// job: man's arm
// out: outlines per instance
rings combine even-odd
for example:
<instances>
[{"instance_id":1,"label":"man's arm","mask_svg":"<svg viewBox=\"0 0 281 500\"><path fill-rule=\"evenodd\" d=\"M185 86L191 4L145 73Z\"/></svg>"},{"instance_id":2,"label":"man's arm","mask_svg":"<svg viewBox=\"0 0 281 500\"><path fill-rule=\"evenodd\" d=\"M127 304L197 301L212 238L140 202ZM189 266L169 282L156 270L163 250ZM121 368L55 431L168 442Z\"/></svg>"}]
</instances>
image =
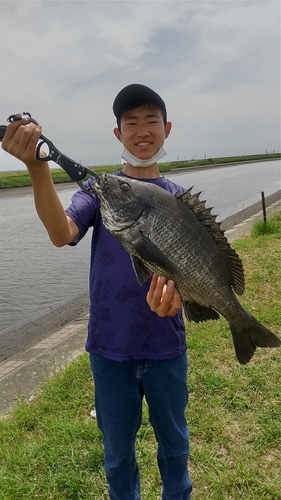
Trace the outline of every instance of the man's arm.
<instances>
[{"instance_id":1,"label":"man's arm","mask_svg":"<svg viewBox=\"0 0 281 500\"><path fill-rule=\"evenodd\" d=\"M79 233L79 229L72 219L67 216L55 189L52 179L49 167L47 162L38 161L35 154L36 146L42 131L41 127L32 123L27 126L28 121L26 120L12 122L7 128L2 143L2 148L9 153L25 163L31 178L34 196L35 205L38 215L46 229L53 244L58 247L63 246L71 242Z\"/></svg>"}]
</instances>

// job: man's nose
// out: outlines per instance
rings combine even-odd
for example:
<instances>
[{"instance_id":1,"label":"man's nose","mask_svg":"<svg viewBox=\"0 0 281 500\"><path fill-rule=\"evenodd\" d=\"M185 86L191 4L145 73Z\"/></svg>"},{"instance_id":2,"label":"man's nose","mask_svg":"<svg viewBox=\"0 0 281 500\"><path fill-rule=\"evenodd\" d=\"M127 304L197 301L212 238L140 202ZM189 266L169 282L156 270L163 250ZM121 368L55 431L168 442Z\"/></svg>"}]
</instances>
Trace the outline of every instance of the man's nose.
<instances>
[{"instance_id":1,"label":"man's nose","mask_svg":"<svg viewBox=\"0 0 281 500\"><path fill-rule=\"evenodd\" d=\"M144 137L149 135L149 131L147 127L145 125L138 127L137 135L141 137Z\"/></svg>"}]
</instances>

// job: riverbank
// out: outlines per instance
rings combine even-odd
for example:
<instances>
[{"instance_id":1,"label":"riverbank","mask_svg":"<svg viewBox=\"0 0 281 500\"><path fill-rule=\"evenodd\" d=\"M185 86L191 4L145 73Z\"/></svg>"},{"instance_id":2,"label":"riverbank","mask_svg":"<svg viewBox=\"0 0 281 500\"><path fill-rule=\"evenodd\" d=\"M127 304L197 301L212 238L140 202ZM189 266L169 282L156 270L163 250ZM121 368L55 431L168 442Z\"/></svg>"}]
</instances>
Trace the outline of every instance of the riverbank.
<instances>
[{"instance_id":1,"label":"riverbank","mask_svg":"<svg viewBox=\"0 0 281 500\"><path fill-rule=\"evenodd\" d=\"M178 161L163 163L159 163L159 168L160 172L168 172L182 170L186 169L209 168L231 165L240 163L250 163L259 161L276 160L281 159L281 153L271 153L273 154L252 155L248 155L233 157L214 158L195 160L197 161ZM31 181L27 170L21 171L0 172L0 189L11 189L31 186ZM73 182L63 169L52 169L51 170L52 177L55 184L68 183ZM111 165L107 166L89 166L97 175L104 171L109 172L114 172L120 169L120 165Z\"/></svg>"}]
</instances>

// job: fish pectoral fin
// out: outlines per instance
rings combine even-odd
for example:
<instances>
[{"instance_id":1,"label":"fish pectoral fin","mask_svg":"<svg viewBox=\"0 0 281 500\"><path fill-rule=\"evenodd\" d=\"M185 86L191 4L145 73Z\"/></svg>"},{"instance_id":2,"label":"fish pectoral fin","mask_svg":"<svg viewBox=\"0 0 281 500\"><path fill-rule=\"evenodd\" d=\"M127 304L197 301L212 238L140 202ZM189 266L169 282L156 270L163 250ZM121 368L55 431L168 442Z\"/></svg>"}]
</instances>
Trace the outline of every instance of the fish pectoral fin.
<instances>
[{"instance_id":1,"label":"fish pectoral fin","mask_svg":"<svg viewBox=\"0 0 281 500\"><path fill-rule=\"evenodd\" d=\"M160 266L177 275L183 279L183 275L179 268L160 250L153 242L140 231L138 234L138 238L134 241L132 243L135 249L142 259L151 262L153 262Z\"/></svg>"},{"instance_id":2,"label":"fish pectoral fin","mask_svg":"<svg viewBox=\"0 0 281 500\"><path fill-rule=\"evenodd\" d=\"M139 284L142 285L150 278L152 274L137 257L131 255L131 259L134 270Z\"/></svg>"},{"instance_id":3,"label":"fish pectoral fin","mask_svg":"<svg viewBox=\"0 0 281 500\"><path fill-rule=\"evenodd\" d=\"M219 314L214 309L206 307L194 302L193 303L186 301L183 302L183 307L186 317L189 321L193 321L197 323L209 320L214 320L219 319Z\"/></svg>"}]
</instances>

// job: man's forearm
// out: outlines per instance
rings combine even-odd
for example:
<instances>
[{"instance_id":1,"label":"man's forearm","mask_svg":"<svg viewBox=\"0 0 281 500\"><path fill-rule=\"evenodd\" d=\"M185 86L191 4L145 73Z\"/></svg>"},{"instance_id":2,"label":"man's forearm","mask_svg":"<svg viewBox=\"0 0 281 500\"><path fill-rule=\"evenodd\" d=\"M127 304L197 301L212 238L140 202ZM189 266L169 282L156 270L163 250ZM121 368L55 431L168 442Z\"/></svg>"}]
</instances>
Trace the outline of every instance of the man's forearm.
<instances>
[{"instance_id":1,"label":"man's forearm","mask_svg":"<svg viewBox=\"0 0 281 500\"><path fill-rule=\"evenodd\" d=\"M34 195L35 206L39 217L46 229L53 244L59 247L70 243L77 234L75 234L76 230L73 223L66 215L64 209L56 191L49 168L47 163L38 162L39 164L37 168L31 167L27 164L32 183Z\"/></svg>"},{"instance_id":2,"label":"man's forearm","mask_svg":"<svg viewBox=\"0 0 281 500\"><path fill-rule=\"evenodd\" d=\"M38 215L45 227L53 244L57 246L62 246L69 243L77 236L79 231L76 225L70 218L66 216L65 212L54 186L48 164L37 160L35 150L42 131L41 127L23 119L11 123L7 128L2 143L3 149L26 164L31 178L33 188L35 204Z\"/></svg>"}]
</instances>

